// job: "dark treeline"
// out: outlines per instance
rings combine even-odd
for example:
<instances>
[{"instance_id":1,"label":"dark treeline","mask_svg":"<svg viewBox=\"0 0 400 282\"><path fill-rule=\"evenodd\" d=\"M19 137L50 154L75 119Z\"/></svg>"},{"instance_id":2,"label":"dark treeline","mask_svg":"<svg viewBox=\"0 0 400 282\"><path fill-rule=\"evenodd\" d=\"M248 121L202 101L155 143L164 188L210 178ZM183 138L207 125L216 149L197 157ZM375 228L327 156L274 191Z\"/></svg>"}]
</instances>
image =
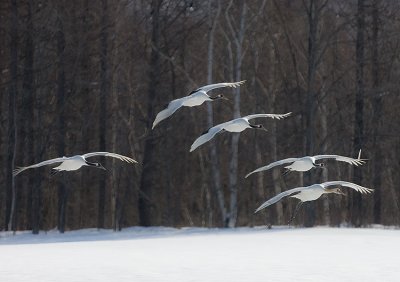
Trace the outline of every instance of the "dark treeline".
<instances>
[{"instance_id":1,"label":"dark treeline","mask_svg":"<svg viewBox=\"0 0 400 282\"><path fill-rule=\"evenodd\" d=\"M119 229L131 225L200 226L248 226L264 224L286 224L295 206L295 200L287 199L254 216L254 211L263 201L281 191L299 186L331 180L345 180L375 189L375 194L363 196L346 189L348 196L331 195L304 206L294 223L309 226L324 224L363 226L370 224L399 225L400 171L400 97L398 91L400 79L400 2L387 0L204 0L99 0L67 1L7 0L0 3L0 151L0 230L46 230L57 228L61 231L91 227ZM12 169L61 156L69 156L94 151L109 151L132 157L138 161L137 166L110 159L98 159L109 171L84 167L78 171L49 176L50 167L28 170L13 178ZM326 161L328 169L301 174L294 172L284 177L280 168L243 178L247 173L264 164L284 158L318 154L335 154L356 157L362 147L362 158L370 159L363 167L352 167L345 163ZM223 134L189 154L191 143L211 125L252 113L281 113L292 112L292 116L281 121L262 119L269 132L248 130L240 134ZM151 130L154 117L170 100L185 96L196 87L210 83L247 80L239 89L220 89L211 94L224 94L230 101L221 100L194 108L183 108Z\"/></svg>"}]
</instances>

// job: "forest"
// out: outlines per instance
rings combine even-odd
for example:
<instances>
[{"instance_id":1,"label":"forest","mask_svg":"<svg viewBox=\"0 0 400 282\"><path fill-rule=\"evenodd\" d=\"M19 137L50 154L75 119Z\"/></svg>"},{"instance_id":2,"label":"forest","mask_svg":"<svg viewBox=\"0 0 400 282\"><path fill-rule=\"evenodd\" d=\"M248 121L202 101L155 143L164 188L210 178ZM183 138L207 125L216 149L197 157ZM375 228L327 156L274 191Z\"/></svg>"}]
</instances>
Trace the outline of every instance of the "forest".
<instances>
[{"instance_id":1,"label":"forest","mask_svg":"<svg viewBox=\"0 0 400 282\"><path fill-rule=\"evenodd\" d=\"M0 188L0 230L31 230L35 234L42 230L57 229L61 232L84 228L110 228L116 230L130 226L174 226L231 227L265 225L286 225L296 206L296 201L288 198L256 214L255 209L268 198L288 189L335 180L349 181L373 189L375 193L362 195L348 189L345 196L327 194L316 201L304 204L292 225L309 227L319 225L360 227L375 224L399 226L400 222L400 137L400 2L387 0L58 0L9 0L0 2ZM54 158L98 151L115 152L135 159L139 164L128 164L116 159L96 157L108 171L85 167L77 171L61 173L51 176L49 166L31 169L13 177L13 169ZM368 159L362 167L326 160L326 169L315 169L305 173L293 172L284 176L282 167L244 177L252 170L280 159L325 154L334 154L356 158L361 148L361 158ZM282 120L258 119L269 131L247 130L241 133L222 133L193 152L188 152L194 140L210 127L237 117L259 113L288 113L292 115ZM171 100L183 97L204 84L247 80L241 87L212 90L209 95L222 94L228 99L205 103L197 107L183 107L152 129L154 118Z\"/></svg>"}]
</instances>

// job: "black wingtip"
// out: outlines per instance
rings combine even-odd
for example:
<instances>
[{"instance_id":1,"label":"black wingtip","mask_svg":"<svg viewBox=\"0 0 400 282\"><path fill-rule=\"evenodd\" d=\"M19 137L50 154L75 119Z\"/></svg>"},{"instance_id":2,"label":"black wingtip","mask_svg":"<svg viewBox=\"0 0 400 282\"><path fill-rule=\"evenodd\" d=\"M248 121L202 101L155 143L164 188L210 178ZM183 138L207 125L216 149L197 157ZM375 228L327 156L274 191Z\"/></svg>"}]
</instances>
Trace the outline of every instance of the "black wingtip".
<instances>
[{"instance_id":1,"label":"black wingtip","mask_svg":"<svg viewBox=\"0 0 400 282\"><path fill-rule=\"evenodd\" d=\"M211 128L212 127L209 128L202 133L201 135L207 134Z\"/></svg>"},{"instance_id":2,"label":"black wingtip","mask_svg":"<svg viewBox=\"0 0 400 282\"><path fill-rule=\"evenodd\" d=\"M199 88L195 90L194 90L189 93L189 95L193 94L199 91L201 89Z\"/></svg>"}]
</instances>

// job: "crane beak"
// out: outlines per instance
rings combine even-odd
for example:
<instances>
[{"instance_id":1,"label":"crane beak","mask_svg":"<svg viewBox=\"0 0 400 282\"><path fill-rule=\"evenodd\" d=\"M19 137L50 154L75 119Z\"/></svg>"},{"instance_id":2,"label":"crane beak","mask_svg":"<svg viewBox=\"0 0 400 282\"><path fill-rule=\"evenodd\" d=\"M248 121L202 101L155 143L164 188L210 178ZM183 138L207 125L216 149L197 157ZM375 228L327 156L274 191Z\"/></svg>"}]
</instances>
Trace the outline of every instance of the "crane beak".
<instances>
[{"instance_id":1,"label":"crane beak","mask_svg":"<svg viewBox=\"0 0 400 282\"><path fill-rule=\"evenodd\" d=\"M106 171L108 170L100 164L100 166L98 168L102 169Z\"/></svg>"},{"instance_id":2,"label":"crane beak","mask_svg":"<svg viewBox=\"0 0 400 282\"><path fill-rule=\"evenodd\" d=\"M230 100L230 99L225 97L224 95L223 97L219 98L225 101L228 101L226 102L230 105L233 105L232 100Z\"/></svg>"},{"instance_id":3,"label":"crane beak","mask_svg":"<svg viewBox=\"0 0 400 282\"><path fill-rule=\"evenodd\" d=\"M232 101L224 96L225 95L220 94L222 95L219 95L215 96L219 99L224 100L230 103L231 105L232 103Z\"/></svg>"},{"instance_id":4,"label":"crane beak","mask_svg":"<svg viewBox=\"0 0 400 282\"><path fill-rule=\"evenodd\" d=\"M211 100L223 99L224 100L231 101L223 95L221 94L218 95L214 96L215 97L210 97Z\"/></svg>"}]
</instances>

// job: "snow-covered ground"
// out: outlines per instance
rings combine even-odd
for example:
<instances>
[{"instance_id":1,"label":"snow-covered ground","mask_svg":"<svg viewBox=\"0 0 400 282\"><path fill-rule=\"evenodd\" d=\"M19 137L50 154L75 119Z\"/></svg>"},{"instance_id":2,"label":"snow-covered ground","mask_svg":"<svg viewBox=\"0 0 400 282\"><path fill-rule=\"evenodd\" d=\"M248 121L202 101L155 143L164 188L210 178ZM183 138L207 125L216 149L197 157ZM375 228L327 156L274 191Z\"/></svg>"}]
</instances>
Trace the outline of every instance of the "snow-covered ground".
<instances>
[{"instance_id":1,"label":"snow-covered ground","mask_svg":"<svg viewBox=\"0 0 400 282\"><path fill-rule=\"evenodd\" d=\"M400 281L400 230L379 228L362 229L321 227L308 229L298 228L239 228L230 230L218 229L190 228L177 229L160 227L144 228L134 227L118 232L89 229L58 234L56 231L35 235L25 232L14 235L0 232L0 282L27 281L31 282L62 281L101 281L112 282L127 281L131 282L152 281L324 281Z\"/></svg>"}]
</instances>

